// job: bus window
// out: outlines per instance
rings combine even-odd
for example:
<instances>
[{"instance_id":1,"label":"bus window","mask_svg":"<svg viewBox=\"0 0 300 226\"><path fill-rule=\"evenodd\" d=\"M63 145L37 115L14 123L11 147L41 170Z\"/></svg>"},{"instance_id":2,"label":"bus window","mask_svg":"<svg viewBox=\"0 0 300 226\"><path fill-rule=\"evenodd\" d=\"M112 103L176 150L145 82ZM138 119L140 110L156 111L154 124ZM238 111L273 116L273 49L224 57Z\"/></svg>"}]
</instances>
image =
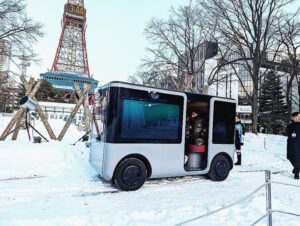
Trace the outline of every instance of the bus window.
<instances>
[{"instance_id":1,"label":"bus window","mask_svg":"<svg viewBox=\"0 0 300 226\"><path fill-rule=\"evenodd\" d=\"M121 118L122 120L121 134L120 138L123 140L132 141L133 143L137 142L154 143L180 143L182 131L181 130L182 126L180 110L181 109L179 105L174 104L145 101L127 99L123 99L123 110Z\"/></svg>"},{"instance_id":2,"label":"bus window","mask_svg":"<svg viewBox=\"0 0 300 226\"><path fill-rule=\"evenodd\" d=\"M214 104L213 128L213 137L212 142L215 144L233 144L234 142L234 137L235 115L235 104L226 102L215 101Z\"/></svg>"}]
</instances>

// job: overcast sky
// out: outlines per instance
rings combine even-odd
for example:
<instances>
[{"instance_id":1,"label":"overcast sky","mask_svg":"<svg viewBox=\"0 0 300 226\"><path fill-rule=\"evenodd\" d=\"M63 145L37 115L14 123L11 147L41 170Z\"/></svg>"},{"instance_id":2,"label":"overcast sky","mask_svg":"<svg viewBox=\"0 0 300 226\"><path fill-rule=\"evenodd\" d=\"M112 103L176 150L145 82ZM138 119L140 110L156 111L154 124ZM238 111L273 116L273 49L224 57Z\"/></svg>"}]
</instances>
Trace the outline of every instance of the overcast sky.
<instances>
[{"instance_id":1,"label":"overcast sky","mask_svg":"<svg viewBox=\"0 0 300 226\"><path fill-rule=\"evenodd\" d=\"M99 85L106 83L113 80L119 80L123 81L127 80L128 76L134 74L137 68L141 64L140 59L145 56L145 50L147 42L143 33L146 24L152 17L167 18L169 10L172 5L176 7L187 2L184 0L85 0L85 6L87 10L87 43L90 71L94 78L99 80ZM45 36L41 39L36 47L36 50L40 57L40 61L38 65L32 64L27 73L35 77L51 68L61 31L61 23L64 5L68 0L27 0L28 4L28 14L35 20L41 22L44 26Z\"/></svg>"}]
</instances>

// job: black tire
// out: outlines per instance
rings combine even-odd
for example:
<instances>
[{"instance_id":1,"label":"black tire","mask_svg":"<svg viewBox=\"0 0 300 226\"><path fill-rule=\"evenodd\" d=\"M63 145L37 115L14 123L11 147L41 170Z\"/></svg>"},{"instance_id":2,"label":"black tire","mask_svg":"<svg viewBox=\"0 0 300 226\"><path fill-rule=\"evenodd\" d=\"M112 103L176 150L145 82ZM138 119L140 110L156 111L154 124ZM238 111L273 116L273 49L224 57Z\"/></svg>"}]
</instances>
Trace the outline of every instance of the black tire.
<instances>
[{"instance_id":1,"label":"black tire","mask_svg":"<svg viewBox=\"0 0 300 226\"><path fill-rule=\"evenodd\" d=\"M230 163L228 159L226 157L222 155L217 155L213 160L211 164L209 173L208 174L209 178L214 181L221 181L225 180L228 176L230 171Z\"/></svg>"},{"instance_id":2,"label":"black tire","mask_svg":"<svg viewBox=\"0 0 300 226\"><path fill-rule=\"evenodd\" d=\"M133 191L138 189L143 186L144 183L147 177L147 169L144 163L140 160L136 158L129 158L124 160L116 167L114 175L114 182L117 188L124 191Z\"/></svg>"}]
</instances>

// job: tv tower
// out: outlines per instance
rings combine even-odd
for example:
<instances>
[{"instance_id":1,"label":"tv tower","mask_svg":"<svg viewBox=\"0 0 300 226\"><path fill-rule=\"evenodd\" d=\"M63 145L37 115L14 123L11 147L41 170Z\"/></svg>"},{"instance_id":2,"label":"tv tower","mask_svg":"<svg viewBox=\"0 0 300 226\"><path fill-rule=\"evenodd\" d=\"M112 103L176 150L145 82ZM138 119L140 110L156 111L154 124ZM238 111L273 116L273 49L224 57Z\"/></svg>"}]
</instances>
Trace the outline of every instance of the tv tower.
<instances>
[{"instance_id":1,"label":"tv tower","mask_svg":"<svg viewBox=\"0 0 300 226\"><path fill-rule=\"evenodd\" d=\"M74 93L74 84L78 84L83 89L85 84L93 84L89 92L92 95L99 82L93 78L90 73L88 61L86 38L86 10L84 6L84 0L69 0L64 6L64 9L61 34L52 66L50 71L45 73L40 74L41 78L46 80L53 85L53 87L57 90L68 93Z\"/></svg>"},{"instance_id":2,"label":"tv tower","mask_svg":"<svg viewBox=\"0 0 300 226\"><path fill-rule=\"evenodd\" d=\"M52 65L51 72L68 73L77 74L86 77L90 77L90 73L89 69L87 49L86 42L86 10L84 6L84 0L68 0L67 4L65 4L62 25L62 29L59 41L54 60Z\"/></svg>"}]
</instances>

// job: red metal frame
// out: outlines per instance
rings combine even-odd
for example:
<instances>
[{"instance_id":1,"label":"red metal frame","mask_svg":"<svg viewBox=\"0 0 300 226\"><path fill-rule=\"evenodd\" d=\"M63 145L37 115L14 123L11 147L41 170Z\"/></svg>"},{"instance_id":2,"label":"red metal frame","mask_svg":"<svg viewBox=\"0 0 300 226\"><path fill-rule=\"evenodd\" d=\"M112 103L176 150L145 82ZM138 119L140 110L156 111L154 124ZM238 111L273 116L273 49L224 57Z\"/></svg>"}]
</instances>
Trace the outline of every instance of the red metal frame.
<instances>
[{"instance_id":1,"label":"red metal frame","mask_svg":"<svg viewBox=\"0 0 300 226\"><path fill-rule=\"evenodd\" d=\"M87 49L86 38L86 10L84 7L84 0L68 0L68 4L65 4L63 19L62 29L59 41L54 60L52 65L51 72L67 72L84 76L90 77L90 73L89 69ZM73 8L73 6L81 10L81 14L75 13L74 11L70 12L69 7Z\"/></svg>"}]
</instances>

